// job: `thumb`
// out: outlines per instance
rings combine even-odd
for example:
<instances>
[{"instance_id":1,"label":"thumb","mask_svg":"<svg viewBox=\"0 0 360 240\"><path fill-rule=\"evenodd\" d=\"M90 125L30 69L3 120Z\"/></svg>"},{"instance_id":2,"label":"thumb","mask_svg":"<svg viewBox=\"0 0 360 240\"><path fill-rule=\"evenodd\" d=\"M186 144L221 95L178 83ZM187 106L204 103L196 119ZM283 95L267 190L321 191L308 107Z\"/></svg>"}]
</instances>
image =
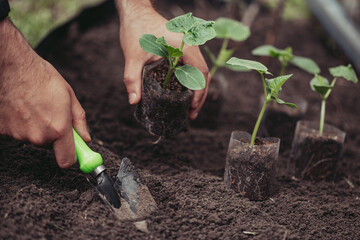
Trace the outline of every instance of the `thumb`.
<instances>
[{"instance_id":1,"label":"thumb","mask_svg":"<svg viewBox=\"0 0 360 240\"><path fill-rule=\"evenodd\" d=\"M85 142L89 142L91 141L91 137L88 131L88 127L87 126L85 110L82 107L75 95L74 91L71 88L70 91L71 103L72 123L74 128L81 137Z\"/></svg>"},{"instance_id":2,"label":"thumb","mask_svg":"<svg viewBox=\"0 0 360 240\"><path fill-rule=\"evenodd\" d=\"M141 97L141 92L142 80L141 76L144 63L143 61L137 61L136 59L132 59L125 62L124 83L126 87L128 93L129 103L132 105L136 104L140 101Z\"/></svg>"}]
</instances>

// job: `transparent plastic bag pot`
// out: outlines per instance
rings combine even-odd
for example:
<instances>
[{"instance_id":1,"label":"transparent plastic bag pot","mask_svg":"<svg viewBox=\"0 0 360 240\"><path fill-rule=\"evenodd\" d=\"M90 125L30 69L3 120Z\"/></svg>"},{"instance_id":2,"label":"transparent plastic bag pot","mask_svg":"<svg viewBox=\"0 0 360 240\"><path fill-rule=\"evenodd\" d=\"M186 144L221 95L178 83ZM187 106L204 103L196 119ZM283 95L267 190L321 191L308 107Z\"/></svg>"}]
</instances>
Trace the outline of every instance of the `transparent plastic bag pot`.
<instances>
[{"instance_id":1,"label":"transparent plastic bag pot","mask_svg":"<svg viewBox=\"0 0 360 240\"><path fill-rule=\"evenodd\" d=\"M321 137L319 133L319 122L309 121L299 121L297 124L291 150L290 158L288 164L288 168L290 175L300 179L319 181L325 179L331 179L335 174L337 163L341 156L342 148L345 138L346 133L333 126L325 124L323 134Z\"/></svg>"},{"instance_id":2,"label":"transparent plastic bag pot","mask_svg":"<svg viewBox=\"0 0 360 240\"><path fill-rule=\"evenodd\" d=\"M151 134L155 135L168 137L176 135L181 132L186 130L188 126L188 119L191 101L193 93L189 90L183 91L172 91L167 89L163 89L159 83L154 79L148 78L147 73L155 69L161 64L165 64L165 60L161 60L145 66L143 70L143 80L141 101L136 107L134 115L137 121L143 125Z\"/></svg>"},{"instance_id":3,"label":"transparent plastic bag pot","mask_svg":"<svg viewBox=\"0 0 360 240\"><path fill-rule=\"evenodd\" d=\"M224 177L225 185L230 188L251 200L264 200L269 198L273 191L274 186L275 164L277 160L279 151L280 139L276 138L257 138L256 142L254 146L250 146L251 135L249 133L240 131L232 132L227 154Z\"/></svg>"}]
</instances>

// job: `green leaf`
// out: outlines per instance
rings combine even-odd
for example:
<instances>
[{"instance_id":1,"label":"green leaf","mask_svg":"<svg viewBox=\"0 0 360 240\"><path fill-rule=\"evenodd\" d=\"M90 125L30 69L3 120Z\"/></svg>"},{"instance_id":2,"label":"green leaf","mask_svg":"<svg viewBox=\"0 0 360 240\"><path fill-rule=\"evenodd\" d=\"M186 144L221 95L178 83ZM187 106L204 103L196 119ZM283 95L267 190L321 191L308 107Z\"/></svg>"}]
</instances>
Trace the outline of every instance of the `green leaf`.
<instances>
[{"instance_id":1,"label":"green leaf","mask_svg":"<svg viewBox=\"0 0 360 240\"><path fill-rule=\"evenodd\" d=\"M292 57L293 59L292 48L289 47L287 48L283 50L282 50L275 48L270 50L270 56L274 57L275 58L279 58L277 59L283 58L287 61L289 61Z\"/></svg>"},{"instance_id":2,"label":"green leaf","mask_svg":"<svg viewBox=\"0 0 360 240\"><path fill-rule=\"evenodd\" d=\"M351 65L350 64L347 66L340 66L328 69L333 77L342 77L349 81L351 81L355 83L359 81L358 80L355 72Z\"/></svg>"},{"instance_id":3,"label":"green leaf","mask_svg":"<svg viewBox=\"0 0 360 240\"><path fill-rule=\"evenodd\" d=\"M234 49L226 49L228 50L224 50L220 51L217 61L217 65L220 66L224 66L227 60L229 60L229 59L232 55L234 51Z\"/></svg>"},{"instance_id":4,"label":"green leaf","mask_svg":"<svg viewBox=\"0 0 360 240\"><path fill-rule=\"evenodd\" d=\"M230 70L234 71L243 72L247 72L252 71L247 68L240 66L232 65L225 63L224 67L225 67Z\"/></svg>"},{"instance_id":5,"label":"green leaf","mask_svg":"<svg viewBox=\"0 0 360 240\"><path fill-rule=\"evenodd\" d=\"M175 68L175 75L181 84L189 89L194 90L199 90L204 89L206 85L206 81L204 76L200 70L196 68L189 65L185 65L180 67Z\"/></svg>"},{"instance_id":6,"label":"green leaf","mask_svg":"<svg viewBox=\"0 0 360 240\"><path fill-rule=\"evenodd\" d=\"M214 26L213 26L216 32L216 38L223 38L221 39L227 38L236 41L242 41L247 39L250 35L250 31L248 27L244 25L240 22L232 19L226 18L221 17L221 18L216 19Z\"/></svg>"},{"instance_id":7,"label":"green leaf","mask_svg":"<svg viewBox=\"0 0 360 240\"><path fill-rule=\"evenodd\" d=\"M198 18L192 16L192 13L187 13L189 14L182 15L170 20L166 24L167 29L170 31L184 34L183 40L186 44L190 46L197 45L202 45L207 41L215 37L216 33L213 27L214 21L206 21L202 19Z\"/></svg>"},{"instance_id":8,"label":"green leaf","mask_svg":"<svg viewBox=\"0 0 360 240\"><path fill-rule=\"evenodd\" d=\"M216 65L216 57L215 56L207 46L204 46L204 49L207 54L214 65L215 63Z\"/></svg>"},{"instance_id":9,"label":"green leaf","mask_svg":"<svg viewBox=\"0 0 360 240\"><path fill-rule=\"evenodd\" d=\"M150 34L144 34L139 40L139 41L141 48L147 52L164 58L167 59L169 54L166 48L160 44L156 42L156 38L157 39L154 35Z\"/></svg>"},{"instance_id":10,"label":"green leaf","mask_svg":"<svg viewBox=\"0 0 360 240\"><path fill-rule=\"evenodd\" d=\"M291 59L290 63L311 74L316 74L320 73L320 69L316 63L312 60L308 58L296 56L295 56Z\"/></svg>"},{"instance_id":11,"label":"green leaf","mask_svg":"<svg viewBox=\"0 0 360 240\"><path fill-rule=\"evenodd\" d=\"M266 79L266 83L269 89L270 89L271 95L272 96L276 98L281 90L282 85L294 74L289 74L291 75L286 75L277 77L272 79Z\"/></svg>"},{"instance_id":12,"label":"green leaf","mask_svg":"<svg viewBox=\"0 0 360 240\"><path fill-rule=\"evenodd\" d=\"M297 107L295 104L283 101L282 99L276 98L275 99L277 103L285 105L290 107L296 109Z\"/></svg>"},{"instance_id":13,"label":"green leaf","mask_svg":"<svg viewBox=\"0 0 360 240\"><path fill-rule=\"evenodd\" d=\"M183 56L183 52L178 48L174 48L174 47L168 44L164 38L165 37L161 37L156 39L156 43L160 44L166 48L170 57L181 57Z\"/></svg>"},{"instance_id":14,"label":"green leaf","mask_svg":"<svg viewBox=\"0 0 360 240\"><path fill-rule=\"evenodd\" d=\"M250 60L241 59L234 57L233 57L225 63L228 63L226 64L238 66L245 68L249 70L255 70L259 72L264 73L271 74L268 70L266 66L265 66L259 62Z\"/></svg>"},{"instance_id":15,"label":"green leaf","mask_svg":"<svg viewBox=\"0 0 360 240\"><path fill-rule=\"evenodd\" d=\"M278 49L271 45L262 45L264 46L260 46L252 50L252 54L258 56L270 56L270 52L273 51L278 51Z\"/></svg>"},{"instance_id":16,"label":"green leaf","mask_svg":"<svg viewBox=\"0 0 360 240\"><path fill-rule=\"evenodd\" d=\"M330 89L332 89L332 87L329 83L329 81L325 78L317 74L316 74L314 78L310 81L310 85L312 90L317 92L323 97L325 96Z\"/></svg>"}]
</instances>

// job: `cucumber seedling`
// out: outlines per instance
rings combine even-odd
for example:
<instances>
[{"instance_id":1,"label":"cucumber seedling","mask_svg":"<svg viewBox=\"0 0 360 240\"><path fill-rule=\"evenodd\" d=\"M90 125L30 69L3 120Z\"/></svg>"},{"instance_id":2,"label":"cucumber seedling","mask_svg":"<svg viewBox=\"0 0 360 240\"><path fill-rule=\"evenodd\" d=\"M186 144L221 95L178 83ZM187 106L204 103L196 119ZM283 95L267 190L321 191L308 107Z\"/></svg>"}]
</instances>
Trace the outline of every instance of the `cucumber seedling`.
<instances>
[{"instance_id":1,"label":"cucumber seedling","mask_svg":"<svg viewBox=\"0 0 360 240\"><path fill-rule=\"evenodd\" d=\"M321 96L322 102L321 100L321 105L319 133L321 137L322 136L324 127L325 115L326 101L332 91L333 88L336 82L338 77L341 77L349 81L356 83L358 82L358 80L354 70L350 64L347 66L338 66L333 68L329 68L329 70L330 74L334 77L330 85L329 81L326 78L317 74L315 76L310 82L311 89L314 91L318 92Z\"/></svg>"},{"instance_id":2,"label":"cucumber seedling","mask_svg":"<svg viewBox=\"0 0 360 240\"><path fill-rule=\"evenodd\" d=\"M292 76L292 74L288 75L280 76L270 79L265 79L263 74L272 74L268 70L268 68L259 62L232 57L232 58L225 63L237 66L244 68L248 70L256 70L260 74L262 81L264 93L264 102L255 125L254 129L252 133L250 145L252 146L254 145L256 136L263 116L266 108L269 103L273 100L280 104L283 104L292 108L297 108L296 104L285 102L279 98L279 94L282 89L282 85Z\"/></svg>"},{"instance_id":3,"label":"cucumber seedling","mask_svg":"<svg viewBox=\"0 0 360 240\"><path fill-rule=\"evenodd\" d=\"M164 37L157 37L151 34L144 34L139 40L140 45L145 51L163 58L167 60L169 64L169 68L165 79L162 84L162 86L165 90L171 77L174 73L179 82L188 89L195 90L199 90L205 88L206 84L205 78L200 70L189 65L178 66L178 62L183 53L184 44L191 46L204 44L207 41L215 37L216 33L213 27L214 21L208 21L192 16L192 12L173 18L166 23L166 27L170 32L183 33L183 38L179 49L168 44Z\"/></svg>"},{"instance_id":4,"label":"cucumber seedling","mask_svg":"<svg viewBox=\"0 0 360 240\"><path fill-rule=\"evenodd\" d=\"M281 75L285 74L286 67L290 64L294 65L303 70L311 74L316 74L320 73L320 69L316 63L311 59L304 57L297 56L293 55L291 46L284 49L279 49L271 45L264 45L256 48L252 51L253 56L254 55L261 56L270 56L279 60L281 64L280 76Z\"/></svg>"},{"instance_id":5,"label":"cucumber seedling","mask_svg":"<svg viewBox=\"0 0 360 240\"><path fill-rule=\"evenodd\" d=\"M250 35L250 31L248 27L244 25L240 22L232 19L226 18L221 17L221 18L216 19L213 26L216 32L216 39L223 39L222 46L216 58L215 56L207 46L204 47L204 49L208 55L213 64L213 65L210 71L210 75L214 76L216 71L221 67L225 67L232 70L239 71L243 71L245 68L237 67L233 65L225 64L231 57L235 50L236 49L228 49L228 45L230 40L238 42L246 40Z\"/></svg>"}]
</instances>

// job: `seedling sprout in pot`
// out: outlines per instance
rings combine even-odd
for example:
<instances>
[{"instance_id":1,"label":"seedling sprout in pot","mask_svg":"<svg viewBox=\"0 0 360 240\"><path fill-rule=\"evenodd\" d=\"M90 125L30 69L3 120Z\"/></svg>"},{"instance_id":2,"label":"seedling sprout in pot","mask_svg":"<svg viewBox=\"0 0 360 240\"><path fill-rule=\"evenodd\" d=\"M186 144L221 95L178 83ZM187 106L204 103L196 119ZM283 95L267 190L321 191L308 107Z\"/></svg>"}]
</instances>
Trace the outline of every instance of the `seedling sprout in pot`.
<instances>
[{"instance_id":1,"label":"seedling sprout in pot","mask_svg":"<svg viewBox=\"0 0 360 240\"><path fill-rule=\"evenodd\" d=\"M319 93L321 97L320 123L309 121L299 121L297 124L293 141L290 158L288 166L290 174L295 177L301 179L305 179L317 181L324 179L329 179L335 175L336 167L338 160L340 159L342 147L345 137L345 132L342 131L331 125L325 124L325 113L326 101L333 89L338 78L341 77L349 81L356 83L358 80L354 71L351 65L346 66L340 66L329 69L331 75L334 77L331 83L323 76L317 75L310 82L311 89Z\"/></svg>"},{"instance_id":2,"label":"seedling sprout in pot","mask_svg":"<svg viewBox=\"0 0 360 240\"><path fill-rule=\"evenodd\" d=\"M279 137L281 140L280 153L290 149L296 125L297 122L302 119L307 109L307 100L297 95L285 95L284 98L295 103L298 107L297 109L285 108L280 108L277 104L271 103L265 113L262 131L266 136L270 136ZM278 59L281 65L280 75L282 75L286 72L286 68L290 65L295 66L310 74L314 75L320 73L320 69L316 63L311 59L305 57L297 56L292 53L292 48L288 47L284 49L279 49L271 45L264 45L256 48L252 51L252 54L258 56L264 56L271 57L274 59Z\"/></svg>"},{"instance_id":3,"label":"seedling sprout in pot","mask_svg":"<svg viewBox=\"0 0 360 240\"><path fill-rule=\"evenodd\" d=\"M278 156L280 142L280 138L257 138L257 133L267 105L272 101L288 106L292 108L296 108L295 104L290 103L283 101L278 97L283 85L292 75L285 75L270 79L265 79L263 74L271 74L265 66L259 62L235 58L233 56L227 63L233 65L243 67L249 70L256 70L260 74L263 86L264 94L264 102L251 136L248 132L236 131L232 132L227 154L224 177L224 181L226 186L247 197L251 200L266 200L271 194L272 181L274 177L274 165Z\"/></svg>"},{"instance_id":4,"label":"seedling sprout in pot","mask_svg":"<svg viewBox=\"0 0 360 240\"><path fill-rule=\"evenodd\" d=\"M183 54L183 49L185 44L191 46L204 44L207 41L215 37L216 33L212 26L214 22L205 20L192 16L192 12L184 15L179 16L167 22L165 27L172 32L183 33L183 38L179 48L169 45L164 37L156 37L150 34L144 34L139 40L140 45L145 51L163 58L162 60L151 64L144 67L143 75L142 98L135 111L135 118L151 133L155 135L168 137L173 136L186 129L188 124L188 116L192 94L191 90L197 90L204 89L206 85L205 78L199 69L188 65L182 65L178 63Z\"/></svg>"},{"instance_id":5,"label":"seedling sprout in pot","mask_svg":"<svg viewBox=\"0 0 360 240\"><path fill-rule=\"evenodd\" d=\"M227 87L228 82L224 75L216 71L220 68L225 67L232 70L242 71L246 70L241 67L237 67L226 63L231 57L235 50L234 48L229 49L228 47L230 40L233 41L238 42L246 40L250 35L250 31L248 27L243 25L241 22L227 18L221 17L216 19L213 26L216 32L216 38L223 40L221 48L216 57L211 50L206 45L204 48L210 59L213 65L210 71L211 78L211 83L209 87L208 94L204 105L196 120L192 124L193 126L200 127L204 127L212 129L217 127L219 118Z\"/></svg>"}]
</instances>

